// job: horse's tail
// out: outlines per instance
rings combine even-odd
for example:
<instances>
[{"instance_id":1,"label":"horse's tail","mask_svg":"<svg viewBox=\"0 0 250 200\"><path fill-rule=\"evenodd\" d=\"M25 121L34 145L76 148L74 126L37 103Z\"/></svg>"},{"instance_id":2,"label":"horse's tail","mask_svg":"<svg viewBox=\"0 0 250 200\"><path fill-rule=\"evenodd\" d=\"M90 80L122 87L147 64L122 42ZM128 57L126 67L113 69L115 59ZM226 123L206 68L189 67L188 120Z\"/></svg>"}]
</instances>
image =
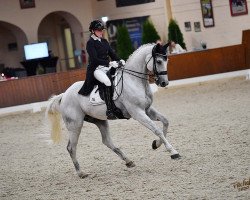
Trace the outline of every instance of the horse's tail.
<instances>
[{"instance_id":1,"label":"horse's tail","mask_svg":"<svg viewBox=\"0 0 250 200\"><path fill-rule=\"evenodd\" d=\"M46 118L49 119L51 126L51 139L52 139L54 143L56 143L60 142L61 138L61 127L60 110L60 105L61 99L63 95L63 92L62 94L56 95L51 97L49 100L48 106L47 106L45 114L46 114Z\"/></svg>"}]
</instances>

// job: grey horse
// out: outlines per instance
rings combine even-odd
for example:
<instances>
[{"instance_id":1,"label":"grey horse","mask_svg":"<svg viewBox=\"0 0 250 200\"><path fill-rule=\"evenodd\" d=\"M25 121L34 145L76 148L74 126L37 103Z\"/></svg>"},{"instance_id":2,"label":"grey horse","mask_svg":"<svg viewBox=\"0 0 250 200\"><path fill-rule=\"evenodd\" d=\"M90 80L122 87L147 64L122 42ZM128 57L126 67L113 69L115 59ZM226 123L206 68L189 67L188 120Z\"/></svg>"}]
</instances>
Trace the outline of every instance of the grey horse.
<instances>
[{"instance_id":1,"label":"grey horse","mask_svg":"<svg viewBox=\"0 0 250 200\"><path fill-rule=\"evenodd\" d=\"M133 118L152 131L159 138L152 143L152 149L157 149L163 143L168 151L171 153L171 158L174 159L180 158L179 154L168 141L166 138L167 131L169 124L167 119L162 114L152 107L153 95L148 79L150 71L154 75L156 84L159 86L164 87L168 85L167 66L168 59L166 54L167 44L163 46L159 44L146 44L137 49L128 59L125 65L117 69L118 78L121 80L117 86L120 92L118 97L114 103L122 112L126 118ZM82 171L76 157L76 149L79 137L84 121L87 121L95 124L100 130L102 137L102 142L116 153L121 159L125 161L127 167L134 167L135 165L121 150L114 145L110 136L108 121L106 115L106 105L104 104L94 106L90 103L89 96L84 96L77 94L84 82L80 81L73 84L63 93L50 98L46 111L46 116L50 119L52 127L51 137L54 142L58 142L61 136L61 132L60 115L61 115L64 122L69 133L69 139L67 149L71 157L77 173L80 178L84 178L88 175ZM163 124L163 130L162 130L152 121L161 121Z\"/></svg>"}]
</instances>

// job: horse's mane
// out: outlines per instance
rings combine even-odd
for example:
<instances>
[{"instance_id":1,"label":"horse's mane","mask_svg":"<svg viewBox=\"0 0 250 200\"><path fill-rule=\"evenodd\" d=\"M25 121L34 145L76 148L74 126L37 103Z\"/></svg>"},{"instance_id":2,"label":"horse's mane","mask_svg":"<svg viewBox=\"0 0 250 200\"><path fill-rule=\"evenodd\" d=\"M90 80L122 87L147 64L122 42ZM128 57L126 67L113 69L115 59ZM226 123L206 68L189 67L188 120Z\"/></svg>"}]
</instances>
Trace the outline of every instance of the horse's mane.
<instances>
[{"instance_id":1,"label":"horse's mane","mask_svg":"<svg viewBox=\"0 0 250 200\"><path fill-rule=\"evenodd\" d=\"M128 57L127 62L129 62L133 56L137 54L140 50L146 47L154 45L154 43L150 43L142 45L136 50Z\"/></svg>"}]
</instances>

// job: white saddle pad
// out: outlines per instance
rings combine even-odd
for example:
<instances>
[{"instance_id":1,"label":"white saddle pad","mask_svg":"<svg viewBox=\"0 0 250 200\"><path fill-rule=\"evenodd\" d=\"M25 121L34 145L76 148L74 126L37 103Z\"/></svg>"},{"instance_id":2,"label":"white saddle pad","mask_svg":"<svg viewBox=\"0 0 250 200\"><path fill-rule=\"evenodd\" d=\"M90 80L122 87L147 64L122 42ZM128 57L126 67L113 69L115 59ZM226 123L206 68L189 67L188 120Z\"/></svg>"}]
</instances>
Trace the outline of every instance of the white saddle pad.
<instances>
[{"instance_id":1,"label":"white saddle pad","mask_svg":"<svg viewBox=\"0 0 250 200\"><path fill-rule=\"evenodd\" d=\"M90 98L89 100L92 105L98 105L105 104L105 101L101 99L100 95L99 94L99 89L97 85L96 85L90 94ZM117 76L115 76L114 83L115 87L114 89L113 100L116 100L118 98L118 94L120 94L120 91L117 86L118 79L117 81Z\"/></svg>"}]
</instances>

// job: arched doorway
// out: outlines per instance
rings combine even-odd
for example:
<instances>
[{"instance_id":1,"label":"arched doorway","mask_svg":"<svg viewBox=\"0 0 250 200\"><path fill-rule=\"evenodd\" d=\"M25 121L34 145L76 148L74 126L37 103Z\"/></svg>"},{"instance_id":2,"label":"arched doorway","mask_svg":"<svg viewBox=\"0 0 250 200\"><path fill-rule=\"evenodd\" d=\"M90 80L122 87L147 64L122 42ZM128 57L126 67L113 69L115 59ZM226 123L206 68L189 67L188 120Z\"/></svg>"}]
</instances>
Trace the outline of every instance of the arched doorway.
<instances>
[{"instance_id":1,"label":"arched doorway","mask_svg":"<svg viewBox=\"0 0 250 200\"><path fill-rule=\"evenodd\" d=\"M13 69L22 68L22 66L20 63L23 59L24 55L24 51L23 46L28 43L27 37L26 36L23 30L15 25L8 23L9 22L0 21L0 73L2 72L4 68L9 68Z\"/></svg>"},{"instance_id":2,"label":"arched doorway","mask_svg":"<svg viewBox=\"0 0 250 200\"><path fill-rule=\"evenodd\" d=\"M38 29L38 42L47 42L49 49L53 55L59 57L57 67L57 71L65 71L69 69L78 68L83 66L81 55L82 50L83 46L83 29L80 22L75 16L70 13L62 11L58 11L51 13L44 17L41 22Z\"/></svg>"}]
</instances>

